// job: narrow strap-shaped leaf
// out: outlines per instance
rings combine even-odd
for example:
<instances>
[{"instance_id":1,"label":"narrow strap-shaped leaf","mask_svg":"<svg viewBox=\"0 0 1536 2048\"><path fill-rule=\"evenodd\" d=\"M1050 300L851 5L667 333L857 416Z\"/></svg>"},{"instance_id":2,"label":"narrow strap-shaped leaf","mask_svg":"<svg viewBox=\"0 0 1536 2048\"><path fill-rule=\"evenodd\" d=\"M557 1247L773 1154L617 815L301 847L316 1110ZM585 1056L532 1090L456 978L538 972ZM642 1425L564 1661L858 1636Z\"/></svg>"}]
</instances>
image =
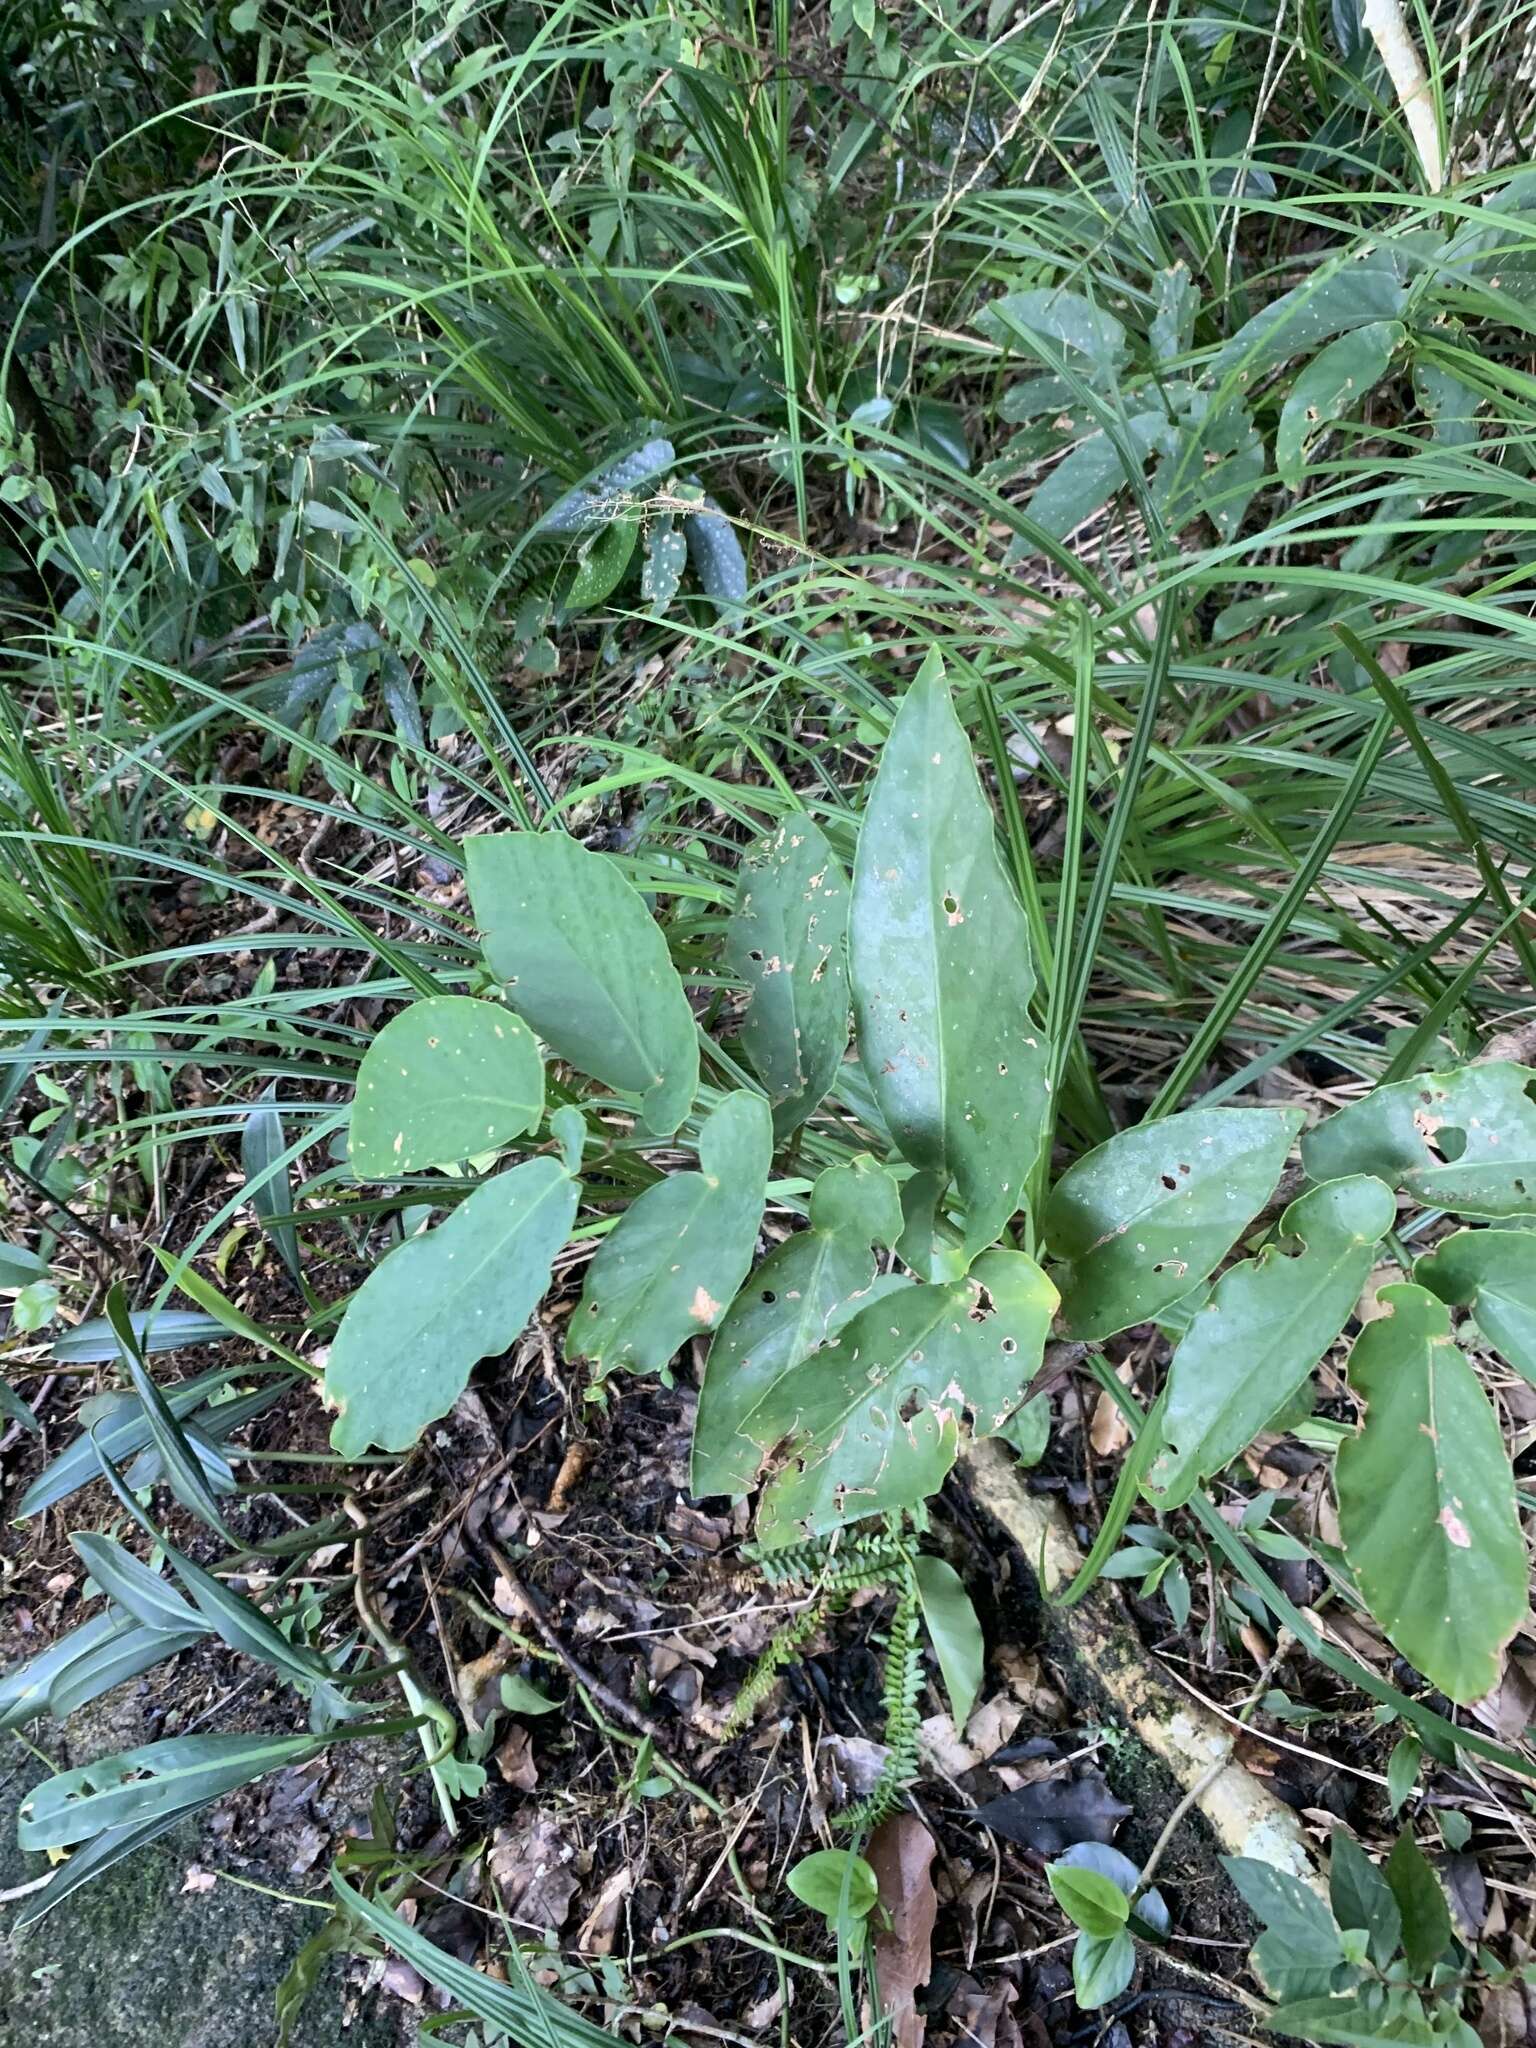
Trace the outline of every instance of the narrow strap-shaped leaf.
<instances>
[{"instance_id":1,"label":"narrow strap-shaped leaf","mask_svg":"<svg viewBox=\"0 0 1536 2048\"><path fill-rule=\"evenodd\" d=\"M239 1547L239 1540L226 1526L201 1462L186 1438L179 1423L149 1371L128 1317L127 1304L120 1283L114 1283L106 1298L106 1313L119 1339L123 1362L145 1411L151 1437L163 1463L169 1483L177 1498L234 1547Z\"/></svg>"}]
</instances>

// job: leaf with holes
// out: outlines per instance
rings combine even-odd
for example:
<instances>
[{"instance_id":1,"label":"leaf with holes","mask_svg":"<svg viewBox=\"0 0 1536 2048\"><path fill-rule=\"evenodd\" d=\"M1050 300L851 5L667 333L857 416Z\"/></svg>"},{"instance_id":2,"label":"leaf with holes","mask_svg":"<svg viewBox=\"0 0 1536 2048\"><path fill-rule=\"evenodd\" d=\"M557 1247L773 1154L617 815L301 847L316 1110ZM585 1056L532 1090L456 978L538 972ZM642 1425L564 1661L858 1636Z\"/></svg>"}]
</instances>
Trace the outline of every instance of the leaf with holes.
<instances>
[{"instance_id":1,"label":"leaf with holes","mask_svg":"<svg viewBox=\"0 0 1536 2048\"><path fill-rule=\"evenodd\" d=\"M1199 1479L1219 1472L1245 1449L1303 1385L1356 1306L1374 1263L1376 1245L1395 1220L1396 1202L1384 1182L1358 1175L1310 1190L1286 1209L1276 1243L1223 1275L1174 1351L1162 1426L1163 1444L1144 1481L1144 1491L1165 1511L1186 1502ZM1299 1240L1301 1248L1291 1256L1281 1250L1284 1240Z\"/></svg>"},{"instance_id":2,"label":"leaf with holes","mask_svg":"<svg viewBox=\"0 0 1536 2048\"><path fill-rule=\"evenodd\" d=\"M1296 378L1282 408L1275 440L1276 467L1282 480L1293 490L1300 486L1311 444L1331 423L1351 413L1385 375L1393 356L1406 337L1406 330L1397 319L1370 322L1336 338L1308 363Z\"/></svg>"},{"instance_id":3,"label":"leaf with holes","mask_svg":"<svg viewBox=\"0 0 1536 2048\"><path fill-rule=\"evenodd\" d=\"M1335 1482L1345 1556L1366 1605L1396 1648L1436 1686L1460 1704L1480 1699L1498 1680L1502 1651L1526 1614L1526 1563L1512 1475L1497 1418L1466 1359L1451 1339L1448 1308L1422 1286L1406 1284L1383 1287L1378 1298L1383 1316L1367 1325L1349 1357L1349 1384L1365 1405L1364 1425L1337 1453Z\"/></svg>"},{"instance_id":4,"label":"leaf with holes","mask_svg":"<svg viewBox=\"0 0 1536 2048\"><path fill-rule=\"evenodd\" d=\"M638 1095L648 1130L661 1137L674 1132L692 1103L699 1072L695 1020L660 927L610 856L588 851L563 832L475 835L464 846L469 891L491 972L506 985L508 1001L560 1058L614 1089Z\"/></svg>"},{"instance_id":5,"label":"leaf with holes","mask_svg":"<svg viewBox=\"0 0 1536 2048\"><path fill-rule=\"evenodd\" d=\"M1040 1145L1047 1088L1044 1043L1028 1016L1034 981L1027 921L998 855L994 822L937 656L931 654L905 697L880 759L857 849L850 942L852 981L861 1059L892 1138L913 1165L954 1180L965 1215L965 1246L970 1253L992 1243L1016 1208Z\"/></svg>"},{"instance_id":6,"label":"leaf with holes","mask_svg":"<svg viewBox=\"0 0 1536 2048\"><path fill-rule=\"evenodd\" d=\"M1396 320L1406 308L1409 284L1429 247L1424 237L1399 236L1331 269L1325 269L1272 302L1248 320L1224 346L1214 361L1213 373L1218 380L1234 376L1240 387L1294 355L1312 352L1333 337L1383 320Z\"/></svg>"},{"instance_id":7,"label":"leaf with holes","mask_svg":"<svg viewBox=\"0 0 1536 2048\"><path fill-rule=\"evenodd\" d=\"M505 1350L520 1333L549 1282L552 1265L574 1222L578 1188L555 1159L534 1158L478 1186L434 1229L395 1248L373 1271L348 1306L331 1349L325 1375L326 1395L337 1411L331 1440L342 1457L359 1457L372 1442L387 1450L409 1449L429 1423L450 1411L479 1359Z\"/></svg>"},{"instance_id":8,"label":"leaf with holes","mask_svg":"<svg viewBox=\"0 0 1536 2048\"><path fill-rule=\"evenodd\" d=\"M1373 1174L1424 1203L1465 1215L1498 1219L1536 1214L1536 1070L1506 1062L1490 1062L1383 1086L1322 1122L1302 1140L1302 1160L1309 1177L1321 1181L1356 1172Z\"/></svg>"},{"instance_id":9,"label":"leaf with holes","mask_svg":"<svg viewBox=\"0 0 1536 2048\"><path fill-rule=\"evenodd\" d=\"M763 1495L757 1527L764 1545L781 1545L833 1530L862 1517L914 1506L939 1489L958 1452L960 1423L969 1413L977 1435L993 1434L1004 1426L1040 1363L1057 1297L1048 1279L1028 1256L996 1249L982 1254L964 1279L948 1284L913 1284L885 1295L853 1317L827 1346L781 1377L760 1410L763 1428L773 1427L781 1460Z\"/></svg>"},{"instance_id":10,"label":"leaf with holes","mask_svg":"<svg viewBox=\"0 0 1536 2048\"><path fill-rule=\"evenodd\" d=\"M1274 1189L1304 1112L1287 1109L1189 1111L1117 1134L1066 1170L1045 1205L1044 1234L1051 1249L1062 1261L1063 1318L1072 1337L1093 1340L1158 1315L1211 1273Z\"/></svg>"},{"instance_id":11,"label":"leaf with holes","mask_svg":"<svg viewBox=\"0 0 1536 2048\"><path fill-rule=\"evenodd\" d=\"M692 1490L698 1495L748 1493L778 1439L780 1425L772 1391L783 1375L817 1350L868 1300L877 1275L872 1245L893 1245L903 1221L895 1184L886 1170L866 1155L826 1168L811 1190L810 1227L791 1236L761 1264L733 1300L711 1346L700 1397L692 1451Z\"/></svg>"},{"instance_id":12,"label":"leaf with holes","mask_svg":"<svg viewBox=\"0 0 1536 2048\"><path fill-rule=\"evenodd\" d=\"M1479 1229L1456 1231L1414 1264L1414 1279L1448 1304L1470 1307L1480 1331L1525 1378L1536 1385L1536 1231Z\"/></svg>"},{"instance_id":13,"label":"leaf with holes","mask_svg":"<svg viewBox=\"0 0 1536 2048\"><path fill-rule=\"evenodd\" d=\"M741 1027L743 1047L773 1106L775 1137L785 1139L828 1093L843 1062L848 1042L849 989L846 944L850 897L848 880L819 827L804 814L795 814L768 840L746 854L740 872L736 906L725 933L725 956L728 967L746 982L750 997Z\"/></svg>"},{"instance_id":14,"label":"leaf with holes","mask_svg":"<svg viewBox=\"0 0 1536 2048\"><path fill-rule=\"evenodd\" d=\"M601 1375L615 1370L660 1371L688 1339L714 1330L748 1271L762 1215L772 1148L771 1116L764 1098L743 1089L725 1097L701 1126L698 1143L700 1172L673 1174L645 1190L628 1208L592 1260L568 1338L570 1355L590 1360Z\"/></svg>"},{"instance_id":15,"label":"leaf with holes","mask_svg":"<svg viewBox=\"0 0 1536 2048\"><path fill-rule=\"evenodd\" d=\"M390 1179L426 1168L458 1165L536 1127L544 1109L544 1073L535 1039L522 1020L498 1004L461 996L438 996L415 1002L392 1019L373 1039L360 1066L351 1117L349 1163L359 1179Z\"/></svg>"}]
</instances>

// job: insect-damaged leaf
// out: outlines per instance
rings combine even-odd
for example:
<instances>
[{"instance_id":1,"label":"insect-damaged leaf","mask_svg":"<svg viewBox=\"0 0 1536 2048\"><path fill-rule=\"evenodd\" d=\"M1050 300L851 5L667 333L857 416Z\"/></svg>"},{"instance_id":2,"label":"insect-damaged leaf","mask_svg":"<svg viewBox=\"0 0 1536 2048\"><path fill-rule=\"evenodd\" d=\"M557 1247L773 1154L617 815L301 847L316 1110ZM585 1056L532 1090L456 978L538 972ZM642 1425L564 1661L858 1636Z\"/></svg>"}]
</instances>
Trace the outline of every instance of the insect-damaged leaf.
<instances>
[{"instance_id":1,"label":"insect-damaged leaf","mask_svg":"<svg viewBox=\"0 0 1536 2048\"><path fill-rule=\"evenodd\" d=\"M1349 1384L1366 1405L1364 1427L1337 1452L1335 1481L1345 1555L1367 1606L1396 1648L1437 1687L1461 1704L1483 1697L1499 1678L1500 1652L1526 1613L1526 1560L1515 1503L1513 1478L1496 1416L1465 1358L1450 1337L1448 1308L1424 1287L1406 1284L1382 1288L1378 1299L1384 1315L1366 1326L1349 1359Z\"/></svg>"},{"instance_id":2,"label":"insect-damaged leaf","mask_svg":"<svg viewBox=\"0 0 1536 2048\"><path fill-rule=\"evenodd\" d=\"M865 1155L825 1169L812 1188L809 1229L793 1234L760 1265L733 1300L713 1342L700 1395L692 1457L692 1490L697 1494L746 1494L782 1432L782 1415L773 1393L782 1376L826 1341L842 1321L863 1306L876 1275L872 1244L890 1246L901 1232L902 1216L895 1184L883 1167Z\"/></svg>"},{"instance_id":3,"label":"insect-damaged leaf","mask_svg":"<svg viewBox=\"0 0 1536 2048\"><path fill-rule=\"evenodd\" d=\"M954 1180L963 1209L967 1252L991 1244L1015 1210L1040 1144L1047 1085L1044 1050L1027 1012L1034 984L1027 922L998 856L994 823L937 657L929 656L902 705L882 754L858 844L850 941L853 990L861 1058L892 1137L911 1163Z\"/></svg>"},{"instance_id":4,"label":"insect-damaged leaf","mask_svg":"<svg viewBox=\"0 0 1536 2048\"><path fill-rule=\"evenodd\" d=\"M1401 236L1302 283L1254 315L1221 350L1212 368L1218 380L1235 373L1240 386L1294 355L1314 350L1336 335L1399 316L1406 306L1409 283L1429 249L1424 237Z\"/></svg>"},{"instance_id":5,"label":"insect-damaged leaf","mask_svg":"<svg viewBox=\"0 0 1536 2048\"><path fill-rule=\"evenodd\" d=\"M775 1135L782 1140L814 1109L832 1086L848 1046L849 992L846 943L850 896L848 880L818 825L800 813L744 857L736 906L724 936L727 965L747 983L750 1000L740 1028L744 1049L773 1106Z\"/></svg>"},{"instance_id":6,"label":"insect-damaged leaf","mask_svg":"<svg viewBox=\"0 0 1536 2048\"><path fill-rule=\"evenodd\" d=\"M645 1190L631 1205L594 1256L570 1330L570 1355L591 1360L602 1374L618 1369L659 1371L686 1341L715 1328L749 1268L762 1213L772 1148L771 1116L763 1097L743 1089L725 1097L699 1129L700 1172L674 1174Z\"/></svg>"},{"instance_id":7,"label":"insect-damaged leaf","mask_svg":"<svg viewBox=\"0 0 1536 2048\"><path fill-rule=\"evenodd\" d=\"M865 1516L915 1505L938 1489L958 1454L960 1421L969 1412L978 1435L994 1433L1005 1423L1038 1367L1057 1298L1054 1288L1033 1261L1016 1251L983 1252L965 1278L949 1284L915 1284L886 1294L851 1319L832 1342L783 1376L772 1391L783 1462L765 1489L757 1529L766 1546L832 1530Z\"/></svg>"},{"instance_id":8,"label":"insect-damaged leaf","mask_svg":"<svg viewBox=\"0 0 1536 2048\"><path fill-rule=\"evenodd\" d=\"M1471 1308L1480 1331L1525 1378L1536 1385L1536 1231L1481 1229L1456 1231L1414 1264L1414 1279L1447 1303Z\"/></svg>"},{"instance_id":9,"label":"insect-damaged leaf","mask_svg":"<svg viewBox=\"0 0 1536 2048\"><path fill-rule=\"evenodd\" d=\"M1423 1202L1475 1217L1502 1218L1536 1214L1536 1104L1530 1091L1536 1084L1536 1070L1506 1062L1489 1062L1435 1075L1426 1074L1380 1088L1319 1124L1302 1141L1302 1162L1310 1178L1322 1181L1357 1172L1373 1174Z\"/></svg>"},{"instance_id":10,"label":"insect-damaged leaf","mask_svg":"<svg viewBox=\"0 0 1536 2048\"><path fill-rule=\"evenodd\" d=\"M1333 340L1300 372L1284 404L1276 434L1275 449L1277 473L1292 489L1300 486L1311 442L1333 422L1353 412L1384 375L1407 330L1396 320L1380 320L1357 328Z\"/></svg>"},{"instance_id":11,"label":"insect-damaged leaf","mask_svg":"<svg viewBox=\"0 0 1536 2048\"><path fill-rule=\"evenodd\" d=\"M387 1450L402 1450L414 1443L428 1423L449 1411L479 1359L505 1349L521 1331L549 1281L552 1263L574 1220L578 1189L557 1160L541 1156L477 1186L435 1229L396 1248L374 1269L346 1310L326 1367L326 1393L338 1409L331 1440L342 1457L359 1456L372 1441Z\"/></svg>"},{"instance_id":12,"label":"insect-damaged leaf","mask_svg":"<svg viewBox=\"0 0 1536 2048\"><path fill-rule=\"evenodd\" d=\"M1287 1257L1277 1243L1221 1276L1207 1304L1196 1313L1173 1355L1162 1427L1164 1445L1149 1471L1143 1490L1165 1510L1186 1502L1199 1479L1220 1471L1246 1448L1303 1384L1354 1309L1374 1263L1374 1247L1395 1220L1395 1200L1383 1182L1359 1175L1309 1190L1286 1210L1278 1239L1300 1239L1302 1249Z\"/></svg>"},{"instance_id":13,"label":"insect-damaged leaf","mask_svg":"<svg viewBox=\"0 0 1536 2048\"><path fill-rule=\"evenodd\" d=\"M351 1118L349 1162L359 1178L387 1179L426 1168L459 1164L537 1126L544 1105L544 1074L536 1042L522 1020L498 1004L460 996L440 996L416 1002L392 1019L374 1038L360 1066Z\"/></svg>"},{"instance_id":14,"label":"insect-damaged leaf","mask_svg":"<svg viewBox=\"0 0 1536 2048\"><path fill-rule=\"evenodd\" d=\"M647 1126L656 1135L671 1135L691 1105L698 1078L698 1044L693 1014L658 924L609 856L590 852L563 833L480 834L465 841L466 875L490 970L506 984L509 1002L560 1057L610 1087L638 1095Z\"/></svg>"},{"instance_id":15,"label":"insect-damaged leaf","mask_svg":"<svg viewBox=\"0 0 1536 2048\"><path fill-rule=\"evenodd\" d=\"M1061 1278L1064 1322L1073 1338L1101 1338L1155 1315L1187 1293L1213 1270L1274 1189L1304 1114L1299 1109L1193 1110L1117 1134L1068 1169L1052 1192L1045 1210L1045 1239L1066 1265Z\"/></svg>"}]
</instances>

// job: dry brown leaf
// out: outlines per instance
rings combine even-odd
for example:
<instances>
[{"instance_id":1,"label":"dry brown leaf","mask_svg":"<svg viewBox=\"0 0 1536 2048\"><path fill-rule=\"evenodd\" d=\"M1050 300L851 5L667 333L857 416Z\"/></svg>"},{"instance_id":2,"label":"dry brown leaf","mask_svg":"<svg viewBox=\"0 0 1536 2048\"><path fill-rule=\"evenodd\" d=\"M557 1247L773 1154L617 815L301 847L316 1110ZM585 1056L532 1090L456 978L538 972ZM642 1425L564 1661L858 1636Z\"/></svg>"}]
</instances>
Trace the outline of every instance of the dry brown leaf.
<instances>
[{"instance_id":1,"label":"dry brown leaf","mask_svg":"<svg viewBox=\"0 0 1536 2048\"><path fill-rule=\"evenodd\" d=\"M520 1816L512 1825L496 1830L487 1861L511 1920L525 1927L554 1930L563 1926L579 1884L571 1865L573 1851L558 1824L548 1815L532 1812Z\"/></svg>"},{"instance_id":2,"label":"dry brown leaf","mask_svg":"<svg viewBox=\"0 0 1536 2048\"><path fill-rule=\"evenodd\" d=\"M1001 1693L975 1709L963 1734L957 1733L951 1716L943 1712L922 1721L918 1733L919 1745L941 1770L955 1777L989 1760L1012 1736L1023 1717L1024 1707L1011 1694Z\"/></svg>"},{"instance_id":3,"label":"dry brown leaf","mask_svg":"<svg viewBox=\"0 0 1536 2048\"><path fill-rule=\"evenodd\" d=\"M496 1753L496 1763L504 1781L522 1791L531 1792L536 1789L539 1781L530 1732L525 1726L514 1724Z\"/></svg>"},{"instance_id":4,"label":"dry brown leaf","mask_svg":"<svg viewBox=\"0 0 1536 2048\"><path fill-rule=\"evenodd\" d=\"M930 1872L936 1846L930 1832L915 1815L901 1812L878 1826L865 1853L877 1879L880 1902L888 1922L875 1928L873 1943L879 1996L890 2025L894 2048L921 2048L927 2021L916 2009L915 1993L927 1983L932 1969L932 1936L937 1913L937 1900Z\"/></svg>"},{"instance_id":5,"label":"dry brown leaf","mask_svg":"<svg viewBox=\"0 0 1536 2048\"><path fill-rule=\"evenodd\" d=\"M1130 1439L1129 1424L1118 1403L1107 1392L1100 1394L1095 1406L1089 1432L1090 1441L1096 1454L1106 1458L1116 1456L1125 1448ZM1116 1369L1116 1378L1124 1385L1129 1386L1132 1375L1131 1361L1124 1361Z\"/></svg>"},{"instance_id":6,"label":"dry brown leaf","mask_svg":"<svg viewBox=\"0 0 1536 2048\"><path fill-rule=\"evenodd\" d=\"M1472 1712L1475 1718L1502 1740L1515 1741L1522 1737L1526 1728L1536 1717L1536 1661L1511 1655L1507 1657L1499 1682L1485 1697L1472 1705Z\"/></svg>"},{"instance_id":7,"label":"dry brown leaf","mask_svg":"<svg viewBox=\"0 0 1536 2048\"><path fill-rule=\"evenodd\" d=\"M626 1867L620 1867L606 1880L592 1909L583 1923L578 1935L578 1947L585 1953L606 1956L613 1952L624 1899L634 1883L634 1873Z\"/></svg>"}]
</instances>

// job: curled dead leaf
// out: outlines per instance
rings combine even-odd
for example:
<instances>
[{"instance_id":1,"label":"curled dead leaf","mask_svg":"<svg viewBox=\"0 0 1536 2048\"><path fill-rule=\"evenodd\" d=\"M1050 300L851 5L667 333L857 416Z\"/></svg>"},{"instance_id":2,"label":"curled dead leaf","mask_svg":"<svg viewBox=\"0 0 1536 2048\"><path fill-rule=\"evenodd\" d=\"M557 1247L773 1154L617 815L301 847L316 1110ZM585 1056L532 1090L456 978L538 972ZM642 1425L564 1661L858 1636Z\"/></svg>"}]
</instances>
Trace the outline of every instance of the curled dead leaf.
<instances>
[{"instance_id":1,"label":"curled dead leaf","mask_svg":"<svg viewBox=\"0 0 1536 2048\"><path fill-rule=\"evenodd\" d=\"M890 2025L893 2048L921 2048L927 2020L916 2008L916 1993L928 1981L932 1968L932 1937L938 1904L930 1872L936 1846L926 1826L912 1813L900 1813L883 1822L871 1838L866 1856L876 1876L886 1924L876 1924L874 1935L876 1977L881 2005Z\"/></svg>"}]
</instances>

